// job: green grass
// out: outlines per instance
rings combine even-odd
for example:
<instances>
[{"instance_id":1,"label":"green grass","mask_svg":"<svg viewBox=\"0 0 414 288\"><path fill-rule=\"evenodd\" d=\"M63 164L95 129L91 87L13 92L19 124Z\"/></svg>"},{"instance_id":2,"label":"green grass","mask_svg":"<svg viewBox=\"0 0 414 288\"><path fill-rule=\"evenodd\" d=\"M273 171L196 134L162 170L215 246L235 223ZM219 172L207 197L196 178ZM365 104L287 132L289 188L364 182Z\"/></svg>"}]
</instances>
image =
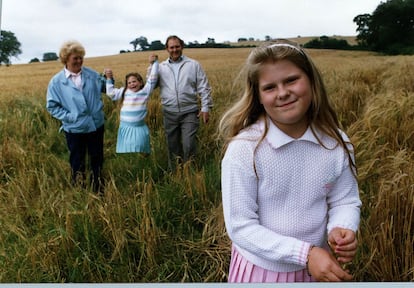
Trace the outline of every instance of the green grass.
<instances>
[{"instance_id":1,"label":"green grass","mask_svg":"<svg viewBox=\"0 0 414 288\"><path fill-rule=\"evenodd\" d=\"M222 65L220 55L205 61L205 66L213 87L215 104L209 125L202 125L198 135L200 141L198 158L174 172L167 171L167 155L158 92L150 99L148 121L151 133L152 152L150 156L115 154L119 107L105 98L105 154L104 173L106 180L105 194L101 198L87 189L73 189L70 185L70 170L64 134L58 132L60 123L50 117L45 108L44 86L25 92L18 90L0 103L0 283L29 282L214 282L226 282L230 253L230 243L224 227L221 203L220 172L220 145L215 136L217 124L223 111L233 102L234 93L233 84L240 62L229 58L230 53L239 52L223 50L226 57ZM349 52L311 51L317 64L321 67L327 87L342 123L355 145L360 192L363 203L361 225L358 235L359 247L357 257L350 266L356 281L414 281L414 257L412 251L414 244L414 171L414 112L413 59L405 57L383 57Z\"/></svg>"}]
</instances>

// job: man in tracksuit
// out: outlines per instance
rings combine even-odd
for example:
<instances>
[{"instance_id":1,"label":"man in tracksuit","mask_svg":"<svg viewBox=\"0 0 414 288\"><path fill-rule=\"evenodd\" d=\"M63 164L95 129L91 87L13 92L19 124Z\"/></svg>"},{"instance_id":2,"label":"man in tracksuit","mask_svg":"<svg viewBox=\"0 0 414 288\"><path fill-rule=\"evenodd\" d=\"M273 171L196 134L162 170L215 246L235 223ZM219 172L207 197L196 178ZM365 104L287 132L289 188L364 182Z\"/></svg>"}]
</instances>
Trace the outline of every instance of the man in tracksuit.
<instances>
[{"instance_id":1,"label":"man in tracksuit","mask_svg":"<svg viewBox=\"0 0 414 288\"><path fill-rule=\"evenodd\" d=\"M199 126L200 117L205 125L209 120L209 112L213 105L211 94L211 89L206 75L199 62L183 55L184 42L178 36L169 36L166 41L166 49L169 54L169 58L161 63L159 67L159 80L160 94L163 111L164 125L168 147L169 155L169 163L170 169L178 162L182 163L192 159L195 156L197 143L196 140L196 134ZM200 101L201 107L198 106Z\"/></svg>"}]
</instances>

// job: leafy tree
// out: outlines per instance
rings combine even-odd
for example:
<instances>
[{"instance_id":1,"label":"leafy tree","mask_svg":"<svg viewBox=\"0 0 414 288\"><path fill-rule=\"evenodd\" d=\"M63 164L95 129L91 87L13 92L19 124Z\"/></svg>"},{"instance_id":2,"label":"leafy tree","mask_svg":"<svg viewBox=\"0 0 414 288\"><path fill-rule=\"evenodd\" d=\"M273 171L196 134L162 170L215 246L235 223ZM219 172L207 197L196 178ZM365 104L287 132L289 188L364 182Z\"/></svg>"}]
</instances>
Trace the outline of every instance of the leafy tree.
<instances>
[{"instance_id":1,"label":"leafy tree","mask_svg":"<svg viewBox=\"0 0 414 288\"><path fill-rule=\"evenodd\" d=\"M204 46L207 48L214 48L216 44L215 39L213 38L208 37L207 41L206 41Z\"/></svg>"},{"instance_id":2,"label":"leafy tree","mask_svg":"<svg viewBox=\"0 0 414 288\"><path fill-rule=\"evenodd\" d=\"M7 65L11 65L11 57L16 57L23 52L20 50L21 45L20 43L12 32L8 31L1 30L0 49L0 65L3 63Z\"/></svg>"},{"instance_id":3,"label":"leafy tree","mask_svg":"<svg viewBox=\"0 0 414 288\"><path fill-rule=\"evenodd\" d=\"M346 40L342 39L331 38L326 36L321 36L319 39L315 38L308 42L304 44L305 49L306 48L323 49L331 49L346 50L352 48Z\"/></svg>"},{"instance_id":4,"label":"leafy tree","mask_svg":"<svg viewBox=\"0 0 414 288\"><path fill-rule=\"evenodd\" d=\"M137 49L138 43L138 38L135 39L128 44L134 45L133 46L134 51L138 50Z\"/></svg>"},{"instance_id":5,"label":"leafy tree","mask_svg":"<svg viewBox=\"0 0 414 288\"><path fill-rule=\"evenodd\" d=\"M149 45L149 50L163 50L165 49L165 45L159 40L154 40L156 41L152 41L150 47Z\"/></svg>"},{"instance_id":6,"label":"leafy tree","mask_svg":"<svg viewBox=\"0 0 414 288\"><path fill-rule=\"evenodd\" d=\"M206 44L215 44L215 39L213 38L209 38L209 36L206 42Z\"/></svg>"},{"instance_id":7,"label":"leafy tree","mask_svg":"<svg viewBox=\"0 0 414 288\"><path fill-rule=\"evenodd\" d=\"M59 58L55 52L48 52L43 54L43 58L42 61L54 61L58 59Z\"/></svg>"},{"instance_id":8,"label":"leafy tree","mask_svg":"<svg viewBox=\"0 0 414 288\"><path fill-rule=\"evenodd\" d=\"M130 42L131 46L132 44L134 48L134 51L137 51L137 47L139 46L140 48L138 50L148 50L148 49L150 45L147 38L143 36L139 36L141 37L137 38Z\"/></svg>"},{"instance_id":9,"label":"leafy tree","mask_svg":"<svg viewBox=\"0 0 414 288\"><path fill-rule=\"evenodd\" d=\"M357 41L360 46L367 47L369 43L367 43L371 33L369 25L371 20L371 15L369 14L362 14L357 16L352 20L357 24L358 28L356 30L358 33L357 37Z\"/></svg>"},{"instance_id":10,"label":"leafy tree","mask_svg":"<svg viewBox=\"0 0 414 288\"><path fill-rule=\"evenodd\" d=\"M36 58L31 59L29 63L36 63L41 61L36 57Z\"/></svg>"},{"instance_id":11,"label":"leafy tree","mask_svg":"<svg viewBox=\"0 0 414 288\"><path fill-rule=\"evenodd\" d=\"M414 0L388 0L388 1L380 3L372 15L364 14L356 16L353 21L358 25L357 32L359 32L357 39L360 45L365 46L374 51L382 52L388 54L414 54Z\"/></svg>"},{"instance_id":12,"label":"leafy tree","mask_svg":"<svg viewBox=\"0 0 414 288\"><path fill-rule=\"evenodd\" d=\"M201 46L201 44L196 40L193 42L189 42L187 46L185 47L190 48L200 48Z\"/></svg>"}]
</instances>

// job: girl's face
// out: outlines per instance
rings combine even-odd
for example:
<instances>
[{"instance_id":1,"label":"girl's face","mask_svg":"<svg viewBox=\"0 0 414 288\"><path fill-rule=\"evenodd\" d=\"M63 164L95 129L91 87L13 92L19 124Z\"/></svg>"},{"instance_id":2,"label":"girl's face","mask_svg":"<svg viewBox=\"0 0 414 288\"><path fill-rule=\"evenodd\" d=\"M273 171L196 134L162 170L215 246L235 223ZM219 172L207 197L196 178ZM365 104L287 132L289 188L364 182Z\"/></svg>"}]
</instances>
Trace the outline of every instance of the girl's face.
<instances>
[{"instance_id":1,"label":"girl's face","mask_svg":"<svg viewBox=\"0 0 414 288\"><path fill-rule=\"evenodd\" d=\"M291 62L287 60L281 60L274 63L270 62L263 65L260 71L259 78L259 87L260 103L263 105L266 112L276 126L285 133L294 138L300 138L306 130L308 126L307 112L310 106L312 99L312 91L309 78L304 72Z\"/></svg>"},{"instance_id":2,"label":"girl's face","mask_svg":"<svg viewBox=\"0 0 414 288\"><path fill-rule=\"evenodd\" d=\"M141 87L142 83L134 76L129 76L127 80L127 88L132 91L135 92L139 91Z\"/></svg>"}]
</instances>

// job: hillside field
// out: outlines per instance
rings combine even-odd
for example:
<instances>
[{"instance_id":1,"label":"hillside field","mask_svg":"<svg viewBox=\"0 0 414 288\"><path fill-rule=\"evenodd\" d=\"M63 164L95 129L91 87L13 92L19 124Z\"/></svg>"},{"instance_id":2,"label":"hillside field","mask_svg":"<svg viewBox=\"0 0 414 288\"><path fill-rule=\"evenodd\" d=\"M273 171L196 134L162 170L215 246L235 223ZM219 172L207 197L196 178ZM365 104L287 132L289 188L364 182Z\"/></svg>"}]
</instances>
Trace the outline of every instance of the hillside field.
<instances>
[{"instance_id":1,"label":"hillside field","mask_svg":"<svg viewBox=\"0 0 414 288\"><path fill-rule=\"evenodd\" d=\"M214 107L209 124L201 126L199 151L196 161L182 167L173 173L167 171L167 155L158 90L151 96L147 121L150 129L152 151L149 157L134 155L116 155L115 150L119 112L119 105L103 95L106 117L104 174L106 179L105 195L100 197L88 190L70 187L70 170L64 134L59 133L60 123L50 117L45 108L46 89L50 78L62 68L61 62L51 62L0 66L0 228L0 283L47 283L218 282L226 282L231 248L224 226L221 204L220 174L221 142L216 137L217 125L223 112L235 101L243 87L238 78L240 70L249 52L249 48L228 49L185 49L184 54L199 60L206 71L213 90ZM355 146L360 194L363 202L361 224L358 233L359 248L357 256L348 267L354 276L354 281L414 281L414 56L383 56L367 52L324 50L307 50L323 74L326 86L343 127ZM145 76L150 52L136 52L102 57L85 58L84 64L100 72L106 67L113 68L117 86L122 86L126 73L136 71ZM167 56L166 51L158 51L159 57L163 61Z\"/></svg>"}]
</instances>

